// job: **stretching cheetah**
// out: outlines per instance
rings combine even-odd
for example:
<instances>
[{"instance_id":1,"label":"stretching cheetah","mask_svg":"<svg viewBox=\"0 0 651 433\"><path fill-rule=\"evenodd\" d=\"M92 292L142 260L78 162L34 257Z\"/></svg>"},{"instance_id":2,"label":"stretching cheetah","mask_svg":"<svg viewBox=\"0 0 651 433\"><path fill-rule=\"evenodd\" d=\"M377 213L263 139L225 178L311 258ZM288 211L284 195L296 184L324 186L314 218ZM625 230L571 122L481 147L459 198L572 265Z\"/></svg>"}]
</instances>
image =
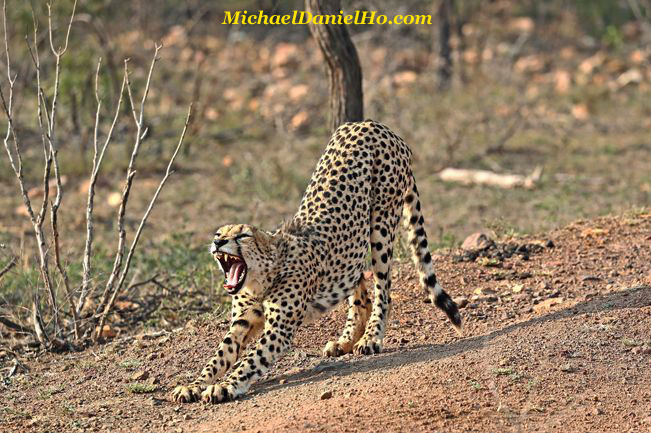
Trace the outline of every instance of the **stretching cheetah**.
<instances>
[{"instance_id":1,"label":"stretching cheetah","mask_svg":"<svg viewBox=\"0 0 651 433\"><path fill-rule=\"evenodd\" d=\"M251 383L265 374L275 360L288 350L298 326L323 314L348 297L349 307L345 328L339 340L328 343L324 349L324 356L339 356L347 353L372 354L381 352L390 307L391 265L396 228L403 215L420 281L431 302L444 311L456 328L461 327L461 318L456 304L437 282L427 241L418 193L411 167L411 151L404 141L380 122L368 121L344 124L336 130L318 164L295 216L272 233L247 225L224 225L216 231L211 252L225 275L224 290L232 296L232 316L230 328L213 357L203 369L199 378L187 386L177 386L171 395L176 402L202 401L215 403L234 399L246 393ZM370 247L374 278L374 299L370 300L362 276ZM247 343L259 336L255 346L242 355ZM214 385L216 377L223 379Z\"/></svg>"}]
</instances>

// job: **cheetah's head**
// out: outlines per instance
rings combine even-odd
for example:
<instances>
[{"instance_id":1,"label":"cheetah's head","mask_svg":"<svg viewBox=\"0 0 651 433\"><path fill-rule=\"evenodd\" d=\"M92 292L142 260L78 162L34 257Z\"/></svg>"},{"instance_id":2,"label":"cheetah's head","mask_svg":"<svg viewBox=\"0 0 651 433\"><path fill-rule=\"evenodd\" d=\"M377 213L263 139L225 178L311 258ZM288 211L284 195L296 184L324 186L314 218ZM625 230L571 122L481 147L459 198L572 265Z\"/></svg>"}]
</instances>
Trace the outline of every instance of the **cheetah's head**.
<instances>
[{"instance_id":1,"label":"cheetah's head","mask_svg":"<svg viewBox=\"0 0 651 433\"><path fill-rule=\"evenodd\" d=\"M272 235L264 231L249 225L241 224L225 225L217 229L210 251L224 273L224 290L231 295L238 293L245 285L252 285L257 281L259 286L264 280L271 267L272 256Z\"/></svg>"}]
</instances>

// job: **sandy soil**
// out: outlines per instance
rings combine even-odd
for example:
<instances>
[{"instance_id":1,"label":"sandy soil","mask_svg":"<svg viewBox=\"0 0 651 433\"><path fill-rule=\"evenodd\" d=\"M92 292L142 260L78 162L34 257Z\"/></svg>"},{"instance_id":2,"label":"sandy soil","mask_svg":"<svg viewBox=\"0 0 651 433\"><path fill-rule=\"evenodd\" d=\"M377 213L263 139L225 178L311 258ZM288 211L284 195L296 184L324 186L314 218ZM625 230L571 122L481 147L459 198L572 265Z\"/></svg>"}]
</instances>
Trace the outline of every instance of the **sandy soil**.
<instances>
[{"instance_id":1,"label":"sandy soil","mask_svg":"<svg viewBox=\"0 0 651 433\"><path fill-rule=\"evenodd\" d=\"M394 303L384 354L364 357L348 355L337 359L324 359L319 355L327 340L336 336L344 324L343 307L301 330L290 353L243 400L219 405L173 404L167 396L176 383L198 372L226 329L226 323L199 319L189 322L183 329L161 335L127 337L81 353L47 354L27 364L28 369L4 381L0 398L0 432L75 431L279 432L400 431L594 431L635 432L651 430L651 214L636 214L623 217L581 221L533 240L552 240L555 245L524 260L516 255L497 264L484 261L455 263L453 253L435 257L440 281L454 296L465 298L463 335L458 336L436 308L422 302L412 266L398 263L394 268ZM134 382L151 393L132 393Z\"/></svg>"}]
</instances>

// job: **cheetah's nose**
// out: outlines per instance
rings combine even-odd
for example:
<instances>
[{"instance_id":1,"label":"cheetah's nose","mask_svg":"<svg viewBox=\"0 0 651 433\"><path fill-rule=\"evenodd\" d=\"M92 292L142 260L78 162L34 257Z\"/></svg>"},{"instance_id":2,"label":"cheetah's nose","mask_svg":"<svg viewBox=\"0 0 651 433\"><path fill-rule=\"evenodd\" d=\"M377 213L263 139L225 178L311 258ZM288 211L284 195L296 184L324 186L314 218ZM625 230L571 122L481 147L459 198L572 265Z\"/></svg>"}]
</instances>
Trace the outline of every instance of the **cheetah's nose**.
<instances>
[{"instance_id":1,"label":"cheetah's nose","mask_svg":"<svg viewBox=\"0 0 651 433\"><path fill-rule=\"evenodd\" d=\"M217 239L219 240L214 240L214 245L217 247L215 248L219 248L224 245L228 243L228 240L227 240Z\"/></svg>"}]
</instances>

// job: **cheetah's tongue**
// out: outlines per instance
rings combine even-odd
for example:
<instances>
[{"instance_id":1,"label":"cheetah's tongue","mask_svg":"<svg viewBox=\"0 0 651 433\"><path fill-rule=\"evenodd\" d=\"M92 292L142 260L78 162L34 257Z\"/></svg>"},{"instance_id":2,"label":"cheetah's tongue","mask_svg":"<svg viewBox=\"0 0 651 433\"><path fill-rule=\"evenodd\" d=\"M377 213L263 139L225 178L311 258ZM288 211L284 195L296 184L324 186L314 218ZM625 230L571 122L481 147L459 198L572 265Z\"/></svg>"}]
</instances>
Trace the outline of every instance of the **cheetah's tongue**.
<instances>
[{"instance_id":1,"label":"cheetah's tongue","mask_svg":"<svg viewBox=\"0 0 651 433\"><path fill-rule=\"evenodd\" d=\"M245 266L243 262L239 262L232 265L229 270L226 283L223 285L227 288L232 288L236 287L240 280L240 276L241 276Z\"/></svg>"}]
</instances>

